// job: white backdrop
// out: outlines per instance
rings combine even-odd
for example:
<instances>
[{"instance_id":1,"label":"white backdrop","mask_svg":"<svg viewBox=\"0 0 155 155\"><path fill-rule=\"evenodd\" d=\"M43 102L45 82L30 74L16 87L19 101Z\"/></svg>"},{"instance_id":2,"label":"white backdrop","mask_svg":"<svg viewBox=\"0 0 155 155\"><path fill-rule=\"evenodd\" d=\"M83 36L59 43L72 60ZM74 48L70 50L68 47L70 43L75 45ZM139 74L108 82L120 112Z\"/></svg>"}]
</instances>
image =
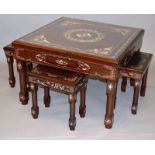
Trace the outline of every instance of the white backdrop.
<instances>
[{"instance_id":1,"label":"white backdrop","mask_svg":"<svg viewBox=\"0 0 155 155\"><path fill-rule=\"evenodd\" d=\"M115 122L112 130L105 129L103 124L104 118L106 98L105 91L105 85L98 81L89 81L87 97L87 113L86 118L82 120L77 116L78 121L77 124L77 128L75 132L70 132L68 128L68 113L64 113L68 110L68 103L66 106L67 99L64 95L53 93L52 107L49 109L45 109L42 104L40 108L41 113L38 120L34 121L31 117L30 110L31 104L24 106L20 105L18 98L18 75L17 78L17 85L15 89L11 89L8 84L8 76L6 60L2 48L14 40L58 18L62 16L66 16L70 17L90 20L128 26L137 27L145 29L144 42L143 40L142 51L154 53L155 54L154 46L155 36L154 30L155 26L155 15L0 15L0 123L0 139L155 139L155 103L154 105L155 97L154 93L155 89L155 73L154 69L155 65L155 59L154 57L150 68L147 93L146 97L138 99L143 103L139 105L138 113L135 117L130 114L130 110L132 94L132 90L129 86L126 94L122 94L119 89L117 100L118 104L115 113ZM39 102L42 102L43 91L39 89Z\"/></svg>"}]
</instances>

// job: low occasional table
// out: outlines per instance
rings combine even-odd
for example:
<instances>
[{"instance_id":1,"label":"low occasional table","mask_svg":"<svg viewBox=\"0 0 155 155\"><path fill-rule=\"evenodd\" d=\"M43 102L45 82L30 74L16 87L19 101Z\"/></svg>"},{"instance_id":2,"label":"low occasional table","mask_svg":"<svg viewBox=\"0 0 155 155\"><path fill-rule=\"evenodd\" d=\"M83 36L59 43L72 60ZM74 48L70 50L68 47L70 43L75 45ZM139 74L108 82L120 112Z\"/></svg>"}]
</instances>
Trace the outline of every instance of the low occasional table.
<instances>
[{"instance_id":1,"label":"low occasional table","mask_svg":"<svg viewBox=\"0 0 155 155\"><path fill-rule=\"evenodd\" d=\"M105 79L107 82L107 99L105 119L104 123L106 128L111 128L112 126L114 114L114 108L116 93L117 82L119 77L119 66L126 66L136 51L140 51L141 46L144 33L144 30L135 28L114 25L81 20L63 17L29 34L13 42L12 46L13 45L15 49L15 56L17 60L17 67L19 72L20 86L20 100L23 104L27 104L28 100L27 76L26 73L26 62L32 62L32 63L45 65L63 69L100 78L101 79Z\"/></svg>"}]
</instances>

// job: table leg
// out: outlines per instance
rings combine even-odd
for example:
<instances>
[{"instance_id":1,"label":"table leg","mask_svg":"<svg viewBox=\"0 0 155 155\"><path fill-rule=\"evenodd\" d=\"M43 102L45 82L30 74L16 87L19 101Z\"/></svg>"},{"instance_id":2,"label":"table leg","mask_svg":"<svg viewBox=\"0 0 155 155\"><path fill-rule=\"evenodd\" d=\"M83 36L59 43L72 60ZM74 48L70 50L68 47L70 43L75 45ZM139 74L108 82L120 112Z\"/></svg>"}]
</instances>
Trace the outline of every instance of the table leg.
<instances>
[{"instance_id":1,"label":"table leg","mask_svg":"<svg viewBox=\"0 0 155 155\"><path fill-rule=\"evenodd\" d=\"M20 91L19 96L20 102L24 105L26 105L28 102L29 97L28 94L27 82L26 67L27 69L26 64L26 62L19 60L17 60L17 69L19 74L20 86Z\"/></svg>"},{"instance_id":2,"label":"table leg","mask_svg":"<svg viewBox=\"0 0 155 155\"><path fill-rule=\"evenodd\" d=\"M8 67L9 71L9 83L12 88L15 87L15 81L14 70L13 65L14 59L13 61L13 56L6 56L7 58Z\"/></svg>"},{"instance_id":3,"label":"table leg","mask_svg":"<svg viewBox=\"0 0 155 155\"><path fill-rule=\"evenodd\" d=\"M114 112L114 107L116 96L115 98L116 94L116 87L117 83L116 81L112 81L108 80L107 83L107 100L106 109L105 122L104 120L105 127L109 129L112 128L114 114L113 110Z\"/></svg>"}]
</instances>

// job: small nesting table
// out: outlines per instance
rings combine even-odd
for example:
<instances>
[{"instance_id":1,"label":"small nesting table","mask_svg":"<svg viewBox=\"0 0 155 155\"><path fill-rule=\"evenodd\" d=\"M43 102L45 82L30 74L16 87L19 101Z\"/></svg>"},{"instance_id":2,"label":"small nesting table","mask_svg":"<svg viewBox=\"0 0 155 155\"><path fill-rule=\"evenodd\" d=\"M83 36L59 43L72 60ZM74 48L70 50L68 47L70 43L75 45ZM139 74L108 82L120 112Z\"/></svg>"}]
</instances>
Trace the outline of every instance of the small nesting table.
<instances>
[{"instance_id":1,"label":"small nesting table","mask_svg":"<svg viewBox=\"0 0 155 155\"><path fill-rule=\"evenodd\" d=\"M68 95L68 99L70 106L70 111L69 124L70 130L75 130L76 123L75 106L77 98L77 94L80 90L80 104L79 113L82 118L85 114L86 110L85 100L86 96L87 78L87 76L77 74L77 73L72 72L55 68L45 66L37 65L31 70L27 72L28 74L28 81L32 95L32 103L31 113L34 119L38 118L39 110L37 98L37 93L38 85L44 88L44 101L45 107L49 107L50 103L50 89L63 93L67 95Z\"/></svg>"},{"instance_id":2,"label":"small nesting table","mask_svg":"<svg viewBox=\"0 0 155 155\"><path fill-rule=\"evenodd\" d=\"M107 98L105 118L104 123L106 128L111 128L113 123L114 113L114 107L116 95L116 91L117 83L119 76L119 66L126 66L135 53L141 49L142 41L144 33L143 29L134 28L94 22L63 17L29 34L19 39L14 41L12 44L15 49L15 57L17 61L17 67L19 72L20 86L20 90L19 97L22 104L27 104L29 96L28 95L27 81L26 68L26 63L30 62L47 66L50 66L79 73L96 77L98 77L107 81Z\"/></svg>"}]
</instances>

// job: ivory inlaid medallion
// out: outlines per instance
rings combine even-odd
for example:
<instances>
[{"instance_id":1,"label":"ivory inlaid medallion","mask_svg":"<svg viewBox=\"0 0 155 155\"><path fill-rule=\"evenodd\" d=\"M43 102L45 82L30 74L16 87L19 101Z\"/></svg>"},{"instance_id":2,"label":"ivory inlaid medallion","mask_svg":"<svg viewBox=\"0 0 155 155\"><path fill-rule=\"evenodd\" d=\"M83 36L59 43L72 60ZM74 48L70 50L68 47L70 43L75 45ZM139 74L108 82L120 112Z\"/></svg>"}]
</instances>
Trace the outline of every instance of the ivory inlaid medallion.
<instances>
[{"instance_id":1,"label":"ivory inlaid medallion","mask_svg":"<svg viewBox=\"0 0 155 155\"><path fill-rule=\"evenodd\" d=\"M91 29L73 29L66 31L64 34L65 38L71 41L84 43L88 43L97 42L103 40L105 37L106 36L102 33L98 31Z\"/></svg>"}]
</instances>

